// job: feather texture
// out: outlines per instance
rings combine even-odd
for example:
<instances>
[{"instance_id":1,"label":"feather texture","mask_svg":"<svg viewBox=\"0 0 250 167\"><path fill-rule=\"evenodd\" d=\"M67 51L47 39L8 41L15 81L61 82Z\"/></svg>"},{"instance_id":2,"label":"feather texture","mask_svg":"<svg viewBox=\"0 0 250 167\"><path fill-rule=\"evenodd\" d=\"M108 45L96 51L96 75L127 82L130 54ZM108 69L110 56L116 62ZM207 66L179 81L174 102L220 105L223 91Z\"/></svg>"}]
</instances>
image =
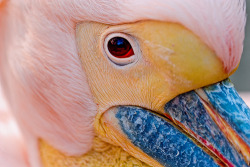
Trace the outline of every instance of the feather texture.
<instances>
[{"instance_id":1,"label":"feather texture","mask_svg":"<svg viewBox=\"0 0 250 167\"><path fill-rule=\"evenodd\" d=\"M183 25L192 31L204 41L208 46L214 50L224 64L225 70L230 72L238 65L241 56L244 37L244 29L246 20L244 0L146 0L52 0L9 0L4 8L0 6L0 34L1 38L0 45L0 72L5 93L17 120L28 142L32 143L29 147L29 153L34 157L34 153L37 148L36 142L38 138L42 138L47 141L56 148L70 155L79 155L86 152L91 148L91 144L94 136L93 123L94 118L97 112L96 105L93 100L77 51L75 36L75 27L77 23L85 21L94 21L109 24L119 24L144 20L157 20L175 22Z\"/></svg>"}]
</instances>

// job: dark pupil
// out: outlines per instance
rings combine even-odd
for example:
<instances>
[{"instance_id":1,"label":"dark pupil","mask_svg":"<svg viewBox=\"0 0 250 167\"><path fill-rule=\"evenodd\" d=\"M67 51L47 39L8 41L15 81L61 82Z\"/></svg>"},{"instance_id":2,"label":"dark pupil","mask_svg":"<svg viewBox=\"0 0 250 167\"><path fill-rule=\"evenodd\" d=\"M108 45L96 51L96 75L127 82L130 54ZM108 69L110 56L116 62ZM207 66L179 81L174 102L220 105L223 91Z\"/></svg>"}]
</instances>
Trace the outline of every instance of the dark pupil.
<instances>
[{"instance_id":1,"label":"dark pupil","mask_svg":"<svg viewBox=\"0 0 250 167\"><path fill-rule=\"evenodd\" d=\"M115 37L111 39L110 39L108 43L108 49L111 54L116 57L123 58L131 56L132 55L128 55L131 51L132 49L130 43L125 39L121 37Z\"/></svg>"}]
</instances>

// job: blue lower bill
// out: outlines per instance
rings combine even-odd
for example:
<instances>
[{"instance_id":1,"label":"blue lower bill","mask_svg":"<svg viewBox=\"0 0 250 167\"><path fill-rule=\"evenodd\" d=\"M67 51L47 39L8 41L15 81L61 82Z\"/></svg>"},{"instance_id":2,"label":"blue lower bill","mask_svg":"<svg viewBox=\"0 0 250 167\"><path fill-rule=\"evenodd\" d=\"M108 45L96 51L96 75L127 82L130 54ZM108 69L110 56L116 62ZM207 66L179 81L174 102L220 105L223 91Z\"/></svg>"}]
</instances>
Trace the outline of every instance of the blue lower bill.
<instances>
[{"instance_id":1,"label":"blue lower bill","mask_svg":"<svg viewBox=\"0 0 250 167\"><path fill-rule=\"evenodd\" d=\"M128 137L134 145L138 147L144 152L156 160L164 166L179 167L192 166L207 167L213 167L218 166L210 156L206 153L199 147L190 139L172 125L162 118L148 111L141 108L133 107L119 107L116 116L118 119L121 127L123 131Z\"/></svg>"},{"instance_id":2,"label":"blue lower bill","mask_svg":"<svg viewBox=\"0 0 250 167\"><path fill-rule=\"evenodd\" d=\"M148 110L139 107L129 106L123 106L117 107L116 117L123 132L130 140L132 144L139 148L145 153L157 161L164 166L179 167L190 166L210 167L222 165L223 166L237 166L241 167L248 166L246 161L241 153L237 151L226 135L221 130L217 125L217 123L212 119L204 106L200 97L195 91L192 91L178 96L166 104L164 109L167 115L173 119L175 123ZM250 135L250 110L242 100L234 89L229 80L226 80L222 82L208 87L202 88L213 107L218 113L235 131L247 144L249 147ZM179 127L185 127L194 133L192 134L188 134Z\"/></svg>"}]
</instances>

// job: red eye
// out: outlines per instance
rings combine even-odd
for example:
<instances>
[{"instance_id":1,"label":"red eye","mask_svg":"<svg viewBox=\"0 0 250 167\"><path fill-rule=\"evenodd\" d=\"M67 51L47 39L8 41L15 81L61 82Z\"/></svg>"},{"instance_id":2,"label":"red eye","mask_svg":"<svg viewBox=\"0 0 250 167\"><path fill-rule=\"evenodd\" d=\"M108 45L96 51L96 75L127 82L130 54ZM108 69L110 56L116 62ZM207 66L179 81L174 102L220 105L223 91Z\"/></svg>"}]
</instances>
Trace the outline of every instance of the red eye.
<instances>
[{"instance_id":1,"label":"red eye","mask_svg":"<svg viewBox=\"0 0 250 167\"><path fill-rule=\"evenodd\" d=\"M130 57L134 55L134 52L132 47L129 42L125 38L121 37L115 37L111 38L108 42L108 49L111 55L115 56L113 57L122 58L126 58Z\"/></svg>"},{"instance_id":2,"label":"red eye","mask_svg":"<svg viewBox=\"0 0 250 167\"><path fill-rule=\"evenodd\" d=\"M108 60L109 61L115 65L117 67L124 67L130 64L132 64L131 65L135 63L139 60L141 56L139 46L139 44L135 37L132 36L128 34L116 32L114 33L109 33L104 39L103 47L104 55L107 56Z\"/></svg>"}]
</instances>

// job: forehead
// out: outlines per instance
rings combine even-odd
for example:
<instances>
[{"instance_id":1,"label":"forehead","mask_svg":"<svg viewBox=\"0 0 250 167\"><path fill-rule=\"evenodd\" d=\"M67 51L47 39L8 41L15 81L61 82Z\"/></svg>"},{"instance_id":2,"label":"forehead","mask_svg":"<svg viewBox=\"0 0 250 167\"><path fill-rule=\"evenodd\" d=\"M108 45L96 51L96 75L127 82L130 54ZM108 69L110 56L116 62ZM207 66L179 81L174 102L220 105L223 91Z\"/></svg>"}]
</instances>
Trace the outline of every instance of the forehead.
<instances>
[{"instance_id":1,"label":"forehead","mask_svg":"<svg viewBox=\"0 0 250 167\"><path fill-rule=\"evenodd\" d=\"M52 11L56 11L65 17L69 17L77 21L91 20L108 24L119 24L127 22L134 22L140 20L149 20L147 19L180 23L192 31L204 41L207 45L213 49L223 62L226 70L229 72L238 65L242 52L242 46L244 38L244 29L246 20L245 9L245 0L186 0L117 0L80 0L76 1L58 0L47 2L43 2L47 5L50 6Z\"/></svg>"},{"instance_id":2,"label":"forehead","mask_svg":"<svg viewBox=\"0 0 250 167\"><path fill-rule=\"evenodd\" d=\"M211 48L214 50L223 63L227 72L231 72L239 63L243 48L242 48L244 37L244 29L246 20L245 7L245 0L174 0L97 0L79 0L75 1L61 0L52 0L54 1L47 0L39 1L31 1L40 8L37 9L50 16L54 16L57 18L61 17L64 19L55 19L56 22L60 22L60 24L69 24L65 20L74 22L75 23L86 21L94 21L109 24L119 24L138 21L141 20L155 20L173 22L181 24L190 30L194 33ZM30 5L30 0L26 0L25 2Z\"/></svg>"},{"instance_id":3,"label":"forehead","mask_svg":"<svg viewBox=\"0 0 250 167\"><path fill-rule=\"evenodd\" d=\"M217 23L217 24L221 21L229 23L231 18L245 18L245 0L201 0L146 0L79 0L75 1L61 0L56 0L52 1L46 0L41 1L35 0L41 6L45 6L39 9L45 10L52 9L55 13L70 17L77 20L86 20L97 21L102 22L108 24L117 24L127 22L132 22L144 19L151 19L165 21L177 22L182 24L186 24L191 20L211 22L209 24Z\"/></svg>"}]
</instances>

